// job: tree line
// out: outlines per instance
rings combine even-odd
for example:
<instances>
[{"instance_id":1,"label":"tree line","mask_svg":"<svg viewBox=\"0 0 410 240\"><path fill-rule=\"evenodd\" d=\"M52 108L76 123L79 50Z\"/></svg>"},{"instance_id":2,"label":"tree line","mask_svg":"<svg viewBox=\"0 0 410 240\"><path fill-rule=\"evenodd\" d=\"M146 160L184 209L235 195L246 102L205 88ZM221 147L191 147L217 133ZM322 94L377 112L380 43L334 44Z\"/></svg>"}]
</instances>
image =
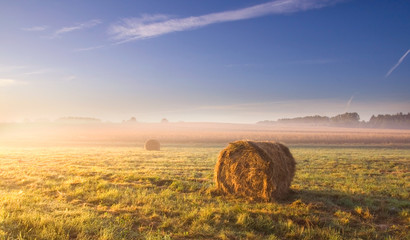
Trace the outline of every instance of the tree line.
<instances>
[{"instance_id":1,"label":"tree line","mask_svg":"<svg viewBox=\"0 0 410 240\"><path fill-rule=\"evenodd\" d=\"M376 116L374 114L369 121L360 121L360 117L358 113L354 112L347 112L342 114L331 117L317 115L313 116L309 116L292 118L285 118L274 121L266 120L257 123L260 124L298 124L318 126L329 126L352 127L359 127L382 128L391 128L410 129L410 113L405 114L401 113L393 114L394 115L386 114L380 114Z\"/></svg>"}]
</instances>

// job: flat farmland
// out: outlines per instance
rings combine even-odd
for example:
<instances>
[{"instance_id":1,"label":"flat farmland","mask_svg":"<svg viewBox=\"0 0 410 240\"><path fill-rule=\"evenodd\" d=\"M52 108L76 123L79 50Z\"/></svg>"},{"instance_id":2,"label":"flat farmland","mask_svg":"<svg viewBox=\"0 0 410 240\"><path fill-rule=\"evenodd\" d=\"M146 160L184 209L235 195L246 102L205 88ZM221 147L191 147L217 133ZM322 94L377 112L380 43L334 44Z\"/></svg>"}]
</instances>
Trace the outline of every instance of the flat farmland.
<instances>
[{"instance_id":1,"label":"flat farmland","mask_svg":"<svg viewBox=\"0 0 410 240\"><path fill-rule=\"evenodd\" d=\"M372 145L387 146L410 146L410 129L382 129L360 128L324 127L293 125L234 124L226 123L182 123L114 123L80 124L40 123L0 123L0 146L109 146L141 146L147 139L154 138L162 143L173 144L195 144L199 147L218 144L224 146L229 142L244 139L259 141L278 141L294 145L346 145L367 146Z\"/></svg>"},{"instance_id":2,"label":"flat farmland","mask_svg":"<svg viewBox=\"0 0 410 240\"><path fill-rule=\"evenodd\" d=\"M219 152L227 145L222 143L192 144L173 144L163 144L161 151L146 151L139 147L75 146L71 147L45 146L26 147L6 146L0 147L0 239L404 239L409 238L410 212L410 148L387 145L368 146L288 145L297 162L296 174L291 187L293 193L286 200L272 203L250 202L243 199L220 195L214 191L214 168Z\"/></svg>"}]
</instances>

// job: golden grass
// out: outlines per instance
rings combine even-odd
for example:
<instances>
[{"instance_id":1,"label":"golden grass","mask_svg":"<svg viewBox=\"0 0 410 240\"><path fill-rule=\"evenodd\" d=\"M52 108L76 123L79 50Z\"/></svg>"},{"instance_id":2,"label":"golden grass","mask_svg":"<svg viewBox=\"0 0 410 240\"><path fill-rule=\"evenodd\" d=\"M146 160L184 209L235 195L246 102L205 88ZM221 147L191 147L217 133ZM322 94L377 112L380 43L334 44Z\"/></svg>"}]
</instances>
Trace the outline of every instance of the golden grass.
<instances>
[{"instance_id":1,"label":"golden grass","mask_svg":"<svg viewBox=\"0 0 410 240\"><path fill-rule=\"evenodd\" d=\"M146 151L140 147L0 147L0 239L241 239L408 239L410 230L410 175L410 148L378 147L366 147L292 146L292 152L297 162L298 170L290 187L294 192L287 201L265 203L251 202L230 196L215 195L208 190L214 188L213 175L214 167L220 150L224 145L210 146L165 145L161 151Z\"/></svg>"}]
</instances>

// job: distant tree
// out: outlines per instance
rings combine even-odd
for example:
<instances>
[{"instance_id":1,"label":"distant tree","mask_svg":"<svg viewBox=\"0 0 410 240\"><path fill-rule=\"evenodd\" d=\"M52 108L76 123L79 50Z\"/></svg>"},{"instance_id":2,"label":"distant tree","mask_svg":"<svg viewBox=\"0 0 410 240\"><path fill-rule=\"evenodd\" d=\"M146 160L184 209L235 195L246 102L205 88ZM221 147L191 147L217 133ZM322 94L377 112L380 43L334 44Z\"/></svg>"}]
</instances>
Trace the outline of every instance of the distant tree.
<instances>
[{"instance_id":1,"label":"distant tree","mask_svg":"<svg viewBox=\"0 0 410 240\"><path fill-rule=\"evenodd\" d=\"M360 122L360 118L359 114L355 112L349 113L345 112L347 113L337 115L333 117L330 118L330 120L333 124L347 126L357 126Z\"/></svg>"},{"instance_id":2,"label":"distant tree","mask_svg":"<svg viewBox=\"0 0 410 240\"><path fill-rule=\"evenodd\" d=\"M388 114L382 115L372 116L369 121L368 124L369 127L382 128L410 128L410 113L406 114L404 114L402 112L392 115Z\"/></svg>"},{"instance_id":3,"label":"distant tree","mask_svg":"<svg viewBox=\"0 0 410 240\"><path fill-rule=\"evenodd\" d=\"M323 126L330 125L335 126L358 127L385 128L395 128L410 129L410 113L404 115L402 112L392 115L388 114L382 115L373 115L368 122L364 121L360 121L360 117L358 113L355 112L347 113L340 114L333 117L319 116L320 115L301 117L280 119L276 121L271 121L267 120L258 122L258 124L273 124L277 123L286 124L303 124L319 126Z\"/></svg>"},{"instance_id":4,"label":"distant tree","mask_svg":"<svg viewBox=\"0 0 410 240\"><path fill-rule=\"evenodd\" d=\"M318 125L324 125L328 124L329 120L329 117L316 115L314 116L308 116L304 117L290 118L280 119L279 118L278 123L286 123L299 124Z\"/></svg>"},{"instance_id":5,"label":"distant tree","mask_svg":"<svg viewBox=\"0 0 410 240\"><path fill-rule=\"evenodd\" d=\"M127 121L131 123L136 123L137 121L135 117L132 117Z\"/></svg>"},{"instance_id":6,"label":"distant tree","mask_svg":"<svg viewBox=\"0 0 410 240\"><path fill-rule=\"evenodd\" d=\"M87 117L64 117L56 120L56 122L67 123L83 124L92 123L100 123L101 121L100 119Z\"/></svg>"},{"instance_id":7,"label":"distant tree","mask_svg":"<svg viewBox=\"0 0 410 240\"><path fill-rule=\"evenodd\" d=\"M269 120L262 120L264 121L259 121L255 124L260 124L269 125L277 123L275 122L277 121Z\"/></svg>"},{"instance_id":8,"label":"distant tree","mask_svg":"<svg viewBox=\"0 0 410 240\"><path fill-rule=\"evenodd\" d=\"M169 123L169 121L165 118L164 117L161 121L161 123Z\"/></svg>"}]
</instances>

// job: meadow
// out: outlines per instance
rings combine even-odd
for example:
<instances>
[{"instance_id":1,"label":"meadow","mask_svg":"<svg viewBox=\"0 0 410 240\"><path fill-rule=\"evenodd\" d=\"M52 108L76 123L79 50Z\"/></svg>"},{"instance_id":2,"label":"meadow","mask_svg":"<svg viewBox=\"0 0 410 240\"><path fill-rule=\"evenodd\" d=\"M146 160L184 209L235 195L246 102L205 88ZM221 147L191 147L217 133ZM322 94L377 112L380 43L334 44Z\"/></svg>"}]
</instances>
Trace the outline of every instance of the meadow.
<instances>
[{"instance_id":1,"label":"meadow","mask_svg":"<svg viewBox=\"0 0 410 240\"><path fill-rule=\"evenodd\" d=\"M218 143L205 145L172 144L164 145L160 151L144 151L142 145L113 147L80 146L64 147L53 146L45 147L0 147L0 239L410 239L410 148L393 146L315 146L289 145L297 163L297 170L292 186L293 193L286 200L272 203L250 202L243 199L220 195L214 191L214 168L218 154L226 145Z\"/></svg>"}]
</instances>

